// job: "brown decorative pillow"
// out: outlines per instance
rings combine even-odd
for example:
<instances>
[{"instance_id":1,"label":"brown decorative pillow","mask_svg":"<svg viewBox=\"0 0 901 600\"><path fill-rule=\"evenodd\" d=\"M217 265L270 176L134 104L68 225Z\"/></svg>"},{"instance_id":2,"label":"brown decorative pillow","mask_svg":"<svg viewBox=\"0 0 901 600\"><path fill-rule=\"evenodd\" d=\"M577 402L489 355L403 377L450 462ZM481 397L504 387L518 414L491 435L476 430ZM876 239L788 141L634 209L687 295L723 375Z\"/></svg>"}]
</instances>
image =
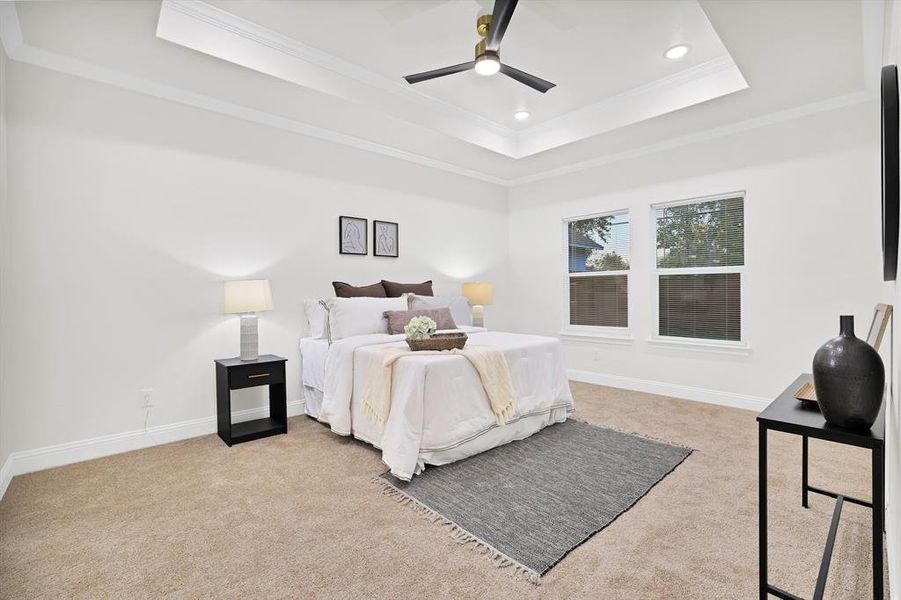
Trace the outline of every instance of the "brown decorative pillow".
<instances>
[{"instance_id":1,"label":"brown decorative pillow","mask_svg":"<svg viewBox=\"0 0 901 600\"><path fill-rule=\"evenodd\" d=\"M382 280L381 282L388 297L399 297L406 293L411 293L423 296L433 296L432 285L431 280L416 284L406 284L393 282Z\"/></svg>"},{"instance_id":2,"label":"brown decorative pillow","mask_svg":"<svg viewBox=\"0 0 901 600\"><path fill-rule=\"evenodd\" d=\"M334 281L333 286L337 297L349 298L354 297L378 297L382 298L387 297L385 290L381 283L372 284L367 286L353 286L344 282Z\"/></svg>"},{"instance_id":3,"label":"brown decorative pillow","mask_svg":"<svg viewBox=\"0 0 901 600\"><path fill-rule=\"evenodd\" d=\"M404 333L404 327L414 318L420 316L427 316L435 321L438 330L457 329L457 326L453 319L449 308L440 308L438 309L395 311L385 311L384 314L388 321L388 333L393 334L397 334Z\"/></svg>"}]
</instances>

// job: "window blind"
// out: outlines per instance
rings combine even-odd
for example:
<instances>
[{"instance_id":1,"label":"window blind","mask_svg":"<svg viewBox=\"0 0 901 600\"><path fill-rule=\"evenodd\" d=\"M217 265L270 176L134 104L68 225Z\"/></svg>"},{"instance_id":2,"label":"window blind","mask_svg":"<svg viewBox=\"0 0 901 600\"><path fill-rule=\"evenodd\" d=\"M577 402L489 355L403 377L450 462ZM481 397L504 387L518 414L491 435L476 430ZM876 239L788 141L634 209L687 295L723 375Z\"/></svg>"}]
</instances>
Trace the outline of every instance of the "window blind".
<instances>
[{"instance_id":1,"label":"window blind","mask_svg":"<svg viewBox=\"0 0 901 600\"><path fill-rule=\"evenodd\" d=\"M666 336L731 341L741 341L741 276L737 273L717 273L712 274L660 275L659 280L659 335Z\"/></svg>"},{"instance_id":2,"label":"window blind","mask_svg":"<svg viewBox=\"0 0 901 600\"><path fill-rule=\"evenodd\" d=\"M664 336L726 341L742 341L741 271L744 265L744 223L743 196L737 196L659 207L655 209L658 280L658 334Z\"/></svg>"},{"instance_id":3,"label":"window blind","mask_svg":"<svg viewBox=\"0 0 901 600\"><path fill-rule=\"evenodd\" d=\"M630 267L630 227L628 211L614 213L570 221L567 225L570 317L569 325L604 327L628 327L628 277L626 273Z\"/></svg>"},{"instance_id":4,"label":"window blind","mask_svg":"<svg viewBox=\"0 0 901 600\"><path fill-rule=\"evenodd\" d=\"M628 327L628 279L626 275L609 275L605 276L570 277L570 324L584 326L617 327Z\"/></svg>"}]
</instances>

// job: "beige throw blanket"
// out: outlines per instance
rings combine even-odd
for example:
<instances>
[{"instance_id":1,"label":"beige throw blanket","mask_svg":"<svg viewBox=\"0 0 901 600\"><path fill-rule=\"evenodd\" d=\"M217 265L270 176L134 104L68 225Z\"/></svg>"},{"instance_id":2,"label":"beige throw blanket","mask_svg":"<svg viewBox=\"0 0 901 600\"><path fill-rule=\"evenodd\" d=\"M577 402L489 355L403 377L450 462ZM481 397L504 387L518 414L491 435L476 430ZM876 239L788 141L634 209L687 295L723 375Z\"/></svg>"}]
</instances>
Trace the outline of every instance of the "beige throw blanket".
<instances>
[{"instance_id":1,"label":"beige throw blanket","mask_svg":"<svg viewBox=\"0 0 901 600\"><path fill-rule=\"evenodd\" d=\"M371 359L368 367L363 397L363 412L380 427L384 428L391 408L391 389L394 363L404 356L410 355L449 354L459 354L469 360L479 374L480 379L498 423L502 425L512 416L515 406L515 398L512 381L507 363L500 348L492 346L483 346L468 344L461 350L456 349L448 351L420 351L414 352L405 347L395 346L377 349L383 356Z\"/></svg>"}]
</instances>

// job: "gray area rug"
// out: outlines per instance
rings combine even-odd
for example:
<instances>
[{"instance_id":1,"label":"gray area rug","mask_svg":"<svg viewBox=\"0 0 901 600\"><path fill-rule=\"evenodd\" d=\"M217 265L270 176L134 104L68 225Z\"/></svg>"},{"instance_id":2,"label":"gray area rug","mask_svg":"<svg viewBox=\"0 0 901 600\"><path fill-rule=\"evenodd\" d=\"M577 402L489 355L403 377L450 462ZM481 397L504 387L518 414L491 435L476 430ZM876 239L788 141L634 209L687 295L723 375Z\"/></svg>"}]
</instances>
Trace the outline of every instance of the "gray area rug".
<instances>
[{"instance_id":1,"label":"gray area rug","mask_svg":"<svg viewBox=\"0 0 901 600\"><path fill-rule=\"evenodd\" d=\"M563 423L551 426L524 440L513 442L459 462L439 467L429 467L411 482L401 481L386 473L379 478L387 493L402 502L412 504L432 520L448 526L459 542L471 543L491 556L499 567L511 566L535 582L572 550L600 531L628 509L691 454L691 449L570 419Z\"/></svg>"}]
</instances>

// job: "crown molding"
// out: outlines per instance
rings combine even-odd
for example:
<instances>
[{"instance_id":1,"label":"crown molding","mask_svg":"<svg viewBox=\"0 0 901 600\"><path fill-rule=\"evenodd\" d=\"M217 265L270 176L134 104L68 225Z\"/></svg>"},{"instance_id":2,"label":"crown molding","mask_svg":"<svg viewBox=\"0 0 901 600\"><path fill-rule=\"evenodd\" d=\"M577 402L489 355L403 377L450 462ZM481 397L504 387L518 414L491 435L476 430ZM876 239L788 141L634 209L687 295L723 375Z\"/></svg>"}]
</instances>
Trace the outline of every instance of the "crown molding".
<instances>
[{"instance_id":1,"label":"crown molding","mask_svg":"<svg viewBox=\"0 0 901 600\"><path fill-rule=\"evenodd\" d=\"M306 44L199 0L163 0L156 34L159 38L292 83L351 101L373 105L385 113L451 136L514 159L518 159L745 89L749 86L734 61L728 54L582 107L522 130L515 130L390 78Z\"/></svg>"},{"instance_id":2,"label":"crown molding","mask_svg":"<svg viewBox=\"0 0 901 600\"><path fill-rule=\"evenodd\" d=\"M514 130L449 102L429 95L405 83L387 77L287 36L261 26L253 22L199 0L163 0L161 10L171 9L186 15L268 47L285 54L305 61L340 75L346 76L358 82L396 94L414 99L418 102L438 106L449 114L471 120L480 127L488 128L504 135L514 135Z\"/></svg>"},{"instance_id":3,"label":"crown molding","mask_svg":"<svg viewBox=\"0 0 901 600\"><path fill-rule=\"evenodd\" d=\"M631 89L541 123L522 131L518 140L519 157L525 157L603 133L724 96L748 88L748 84L732 58L727 54Z\"/></svg>"},{"instance_id":4,"label":"crown molding","mask_svg":"<svg viewBox=\"0 0 901 600\"><path fill-rule=\"evenodd\" d=\"M507 185L513 187L570 174L614 163L710 140L724 137L837 109L873 101L877 98L875 90L862 90L857 92L775 112L733 123L639 147L631 150L610 154L522 177L507 180Z\"/></svg>"},{"instance_id":5,"label":"crown molding","mask_svg":"<svg viewBox=\"0 0 901 600\"><path fill-rule=\"evenodd\" d=\"M310 89L359 104L372 107L386 114L473 144L505 156L514 156L516 152L514 132L473 113L427 95L411 86L389 78L327 53L198 0L164 0L161 5L156 35L159 39Z\"/></svg>"},{"instance_id":6,"label":"crown molding","mask_svg":"<svg viewBox=\"0 0 901 600\"><path fill-rule=\"evenodd\" d=\"M395 158L498 185L506 185L506 180L478 171L362 138L345 134L260 110L254 109L128 74L53 52L30 46L22 42L14 2L0 2L0 34L9 59L131 91L237 118Z\"/></svg>"},{"instance_id":7,"label":"crown molding","mask_svg":"<svg viewBox=\"0 0 901 600\"><path fill-rule=\"evenodd\" d=\"M0 1L0 39L9 59L135 92L236 118L398 159L477 180L508 187L513 187L562 176L597 167L722 137L873 100L877 97L875 90L869 89L780 111L639 147L628 151L607 154L561 167L535 172L523 177L507 179L423 155L313 125L134 76L118 71L24 44L13 2Z\"/></svg>"}]
</instances>

